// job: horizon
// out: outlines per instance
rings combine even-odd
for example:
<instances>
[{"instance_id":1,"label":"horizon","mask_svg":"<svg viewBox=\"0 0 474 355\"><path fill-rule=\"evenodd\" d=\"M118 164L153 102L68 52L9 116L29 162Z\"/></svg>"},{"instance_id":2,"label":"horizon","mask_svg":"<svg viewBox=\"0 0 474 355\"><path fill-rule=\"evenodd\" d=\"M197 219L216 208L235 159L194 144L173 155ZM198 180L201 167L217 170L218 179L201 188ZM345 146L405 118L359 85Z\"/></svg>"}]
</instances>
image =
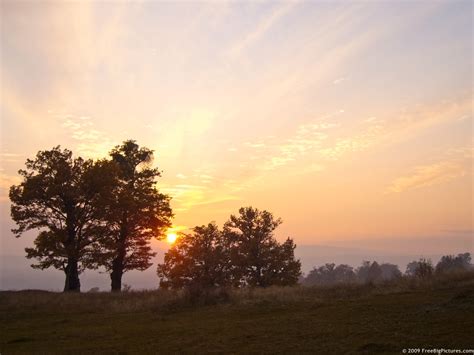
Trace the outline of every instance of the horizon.
<instances>
[{"instance_id":1,"label":"horizon","mask_svg":"<svg viewBox=\"0 0 474 355\"><path fill-rule=\"evenodd\" d=\"M358 246L316 245L297 245L295 252L295 257L301 261L303 276L307 275L313 268L321 266L327 263L344 264L349 265L355 269L361 265L364 260L375 261L380 264L389 263L397 265L403 274L408 263L423 258L431 260L435 266L443 255L456 255L466 252L474 253L471 242L467 239L459 241L450 246L442 245L431 249L423 246L426 239L411 240L420 244L412 253L405 253L402 249L396 250L392 249L388 250L367 248L373 240L365 240L366 246ZM63 271L51 269L43 270L34 270L29 265L34 261L26 259L22 253L21 255L3 255L4 262L0 264L0 290L39 289L54 291L61 290L63 279ZM145 271L130 271L124 275L124 284L131 286L134 290L151 289L157 289L159 284L156 272L156 265L163 262L163 257L169 246L164 240L155 244L154 250L159 254L153 258L153 265ZM108 290L110 282L110 275L103 270L86 270L81 276L81 283L84 291L88 291L94 287L99 287L101 291ZM465 249L458 245L466 245Z\"/></svg>"},{"instance_id":2,"label":"horizon","mask_svg":"<svg viewBox=\"0 0 474 355\"><path fill-rule=\"evenodd\" d=\"M129 138L155 151L154 165L163 171L157 185L160 191L171 196L175 232L216 221L220 226L242 206L253 206L282 218L284 223L274 232L279 242L290 236L299 247L324 246L352 249L359 245L363 252L398 253L402 255L439 255L474 251L472 195L473 167L473 78L472 3L468 1L445 2L349 3L302 2L118 3L39 3L1 1L0 269L6 271L6 256L25 256L24 248L33 244L35 233L30 232L18 239L13 238L8 188L20 182L17 172L38 151L60 145L85 158L104 159L112 148ZM152 242L153 249L161 251L160 242Z\"/></svg>"}]
</instances>

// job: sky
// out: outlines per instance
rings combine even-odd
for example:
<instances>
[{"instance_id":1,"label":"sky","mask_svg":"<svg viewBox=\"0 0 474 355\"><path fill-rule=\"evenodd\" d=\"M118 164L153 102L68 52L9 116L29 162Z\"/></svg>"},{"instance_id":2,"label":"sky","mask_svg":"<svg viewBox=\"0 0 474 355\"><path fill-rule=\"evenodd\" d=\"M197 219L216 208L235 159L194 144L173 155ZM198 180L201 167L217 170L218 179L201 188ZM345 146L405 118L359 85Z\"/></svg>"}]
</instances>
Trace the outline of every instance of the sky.
<instances>
[{"instance_id":1,"label":"sky","mask_svg":"<svg viewBox=\"0 0 474 355\"><path fill-rule=\"evenodd\" d=\"M157 187L172 197L175 227L187 228L215 221L220 225L243 205L269 210L284 221L275 234L280 241L290 235L298 245L376 246L388 250L402 244L404 252L421 253L427 244L460 252L473 249L473 130L473 3L469 1L349 1L263 2L245 1L173 2L1 1L0 213L1 255L24 255L23 247L31 245L35 234L16 240L9 230L14 226L9 216L8 188L19 181L17 171L38 151L60 145L83 157L100 158L127 138L156 151L154 163L163 172Z\"/></svg>"}]
</instances>

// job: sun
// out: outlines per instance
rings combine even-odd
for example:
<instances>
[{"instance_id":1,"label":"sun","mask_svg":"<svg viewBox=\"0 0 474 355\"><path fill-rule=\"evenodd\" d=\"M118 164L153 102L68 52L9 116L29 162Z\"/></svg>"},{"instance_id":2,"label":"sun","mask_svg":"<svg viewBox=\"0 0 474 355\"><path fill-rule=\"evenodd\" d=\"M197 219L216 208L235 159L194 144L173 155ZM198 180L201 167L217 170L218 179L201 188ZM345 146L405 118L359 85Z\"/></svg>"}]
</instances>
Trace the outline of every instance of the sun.
<instances>
[{"instance_id":1,"label":"sun","mask_svg":"<svg viewBox=\"0 0 474 355\"><path fill-rule=\"evenodd\" d=\"M177 240L178 236L176 233L168 233L166 239L169 244L172 244Z\"/></svg>"}]
</instances>

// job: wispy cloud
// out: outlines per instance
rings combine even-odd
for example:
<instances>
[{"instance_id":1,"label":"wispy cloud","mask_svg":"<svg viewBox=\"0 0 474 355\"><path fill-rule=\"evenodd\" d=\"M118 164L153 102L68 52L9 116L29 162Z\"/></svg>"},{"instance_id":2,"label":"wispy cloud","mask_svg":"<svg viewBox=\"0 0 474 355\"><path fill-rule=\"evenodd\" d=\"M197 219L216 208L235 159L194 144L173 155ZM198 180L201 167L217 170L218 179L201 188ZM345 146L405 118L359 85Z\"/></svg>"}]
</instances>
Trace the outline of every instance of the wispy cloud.
<instances>
[{"instance_id":1,"label":"wispy cloud","mask_svg":"<svg viewBox=\"0 0 474 355\"><path fill-rule=\"evenodd\" d=\"M21 161L21 160L23 157L24 156L16 153L2 152L0 152L0 165L1 163L10 162L16 162Z\"/></svg>"},{"instance_id":2,"label":"wispy cloud","mask_svg":"<svg viewBox=\"0 0 474 355\"><path fill-rule=\"evenodd\" d=\"M231 48L230 53L234 55L240 54L248 48L252 46L255 42L259 41L271 28L277 22L289 12L299 2L293 1L285 1L280 4L271 14L263 19L256 27L253 31L247 34L241 39Z\"/></svg>"},{"instance_id":3,"label":"wispy cloud","mask_svg":"<svg viewBox=\"0 0 474 355\"><path fill-rule=\"evenodd\" d=\"M399 193L408 190L431 186L455 179L455 178L463 176L467 173L466 166L459 162L447 161L443 161L432 164L419 166L414 168L411 174L397 178L392 183L388 189L387 192Z\"/></svg>"},{"instance_id":4,"label":"wispy cloud","mask_svg":"<svg viewBox=\"0 0 474 355\"><path fill-rule=\"evenodd\" d=\"M8 195L9 189L12 185L16 185L20 183L22 179L19 175L9 175L0 170L0 202L7 201L8 199Z\"/></svg>"},{"instance_id":5,"label":"wispy cloud","mask_svg":"<svg viewBox=\"0 0 474 355\"><path fill-rule=\"evenodd\" d=\"M200 180L204 183L209 183L213 181L214 179L214 177L210 175L204 174L200 174L202 175L199 175Z\"/></svg>"},{"instance_id":6,"label":"wispy cloud","mask_svg":"<svg viewBox=\"0 0 474 355\"><path fill-rule=\"evenodd\" d=\"M333 121L336 117L344 113L342 109L332 113L327 114L305 123L303 123L296 127L293 134L283 138L279 138L273 135L269 136L265 139L254 143L250 142L243 143L245 147L258 149L260 155L253 154L248 157L252 162L258 160L262 162L257 165L262 171L270 171L282 167L303 157L314 153L323 147L323 143L328 137L330 131L340 126L340 123ZM321 170L322 164L317 164L318 168L311 171Z\"/></svg>"},{"instance_id":7,"label":"wispy cloud","mask_svg":"<svg viewBox=\"0 0 474 355\"><path fill-rule=\"evenodd\" d=\"M326 159L334 160L338 160L342 158L349 153L360 152L366 150L376 142L382 132L382 126L378 125L373 125L363 131L352 136L343 138L336 138L334 143L330 145L324 147L319 150L319 154Z\"/></svg>"},{"instance_id":8,"label":"wispy cloud","mask_svg":"<svg viewBox=\"0 0 474 355\"><path fill-rule=\"evenodd\" d=\"M264 170L272 170L285 165L290 162L294 161L312 152L318 148L320 148L328 136L327 130L338 127L338 123L326 122L318 122L300 125L297 129L295 135L285 140L282 144L278 145L276 154L271 157L269 161L264 164Z\"/></svg>"},{"instance_id":9,"label":"wispy cloud","mask_svg":"<svg viewBox=\"0 0 474 355\"><path fill-rule=\"evenodd\" d=\"M284 136L272 136L253 142L247 142L242 145L247 149L253 149L249 154L240 156L245 159L240 161L238 165L245 174L245 184L241 184L240 188L250 187L265 178L270 178L268 174L276 170L292 164L300 174L314 173L326 170L327 165L371 149L377 149L384 145L393 145L400 144L405 140L435 126L455 122L456 118L469 112L471 105L470 99L461 97L394 112L387 112L379 117L371 116L367 119L355 120L346 127L343 125L351 114L342 109L321 116L313 120L299 125L291 133ZM423 180L430 180L429 174L434 182L457 175L458 161L450 164L423 168L415 172L417 176L412 179L401 179L391 190L400 189L404 186L421 184Z\"/></svg>"},{"instance_id":10,"label":"wispy cloud","mask_svg":"<svg viewBox=\"0 0 474 355\"><path fill-rule=\"evenodd\" d=\"M333 82L334 85L337 85L347 80L349 78L345 77L340 77L336 79Z\"/></svg>"},{"instance_id":11,"label":"wispy cloud","mask_svg":"<svg viewBox=\"0 0 474 355\"><path fill-rule=\"evenodd\" d=\"M233 200L237 200L240 198L232 194L230 190L225 188L225 181L222 181L212 187L204 185L210 183L214 178L210 176L204 175L201 178L202 185L198 184L180 184L164 185L159 188L164 193L169 194L172 198L173 210L181 212L187 211L197 206L208 205Z\"/></svg>"},{"instance_id":12,"label":"wispy cloud","mask_svg":"<svg viewBox=\"0 0 474 355\"><path fill-rule=\"evenodd\" d=\"M62 122L61 125L65 130L69 132L70 136L74 140L76 145L75 150L80 155L93 158L102 157L106 156L114 144L113 140L104 132L99 131L95 127L92 119L88 116L77 116L70 114L55 116Z\"/></svg>"},{"instance_id":13,"label":"wispy cloud","mask_svg":"<svg viewBox=\"0 0 474 355\"><path fill-rule=\"evenodd\" d=\"M413 137L428 129L439 125L448 124L456 121L459 116L470 115L473 103L472 98L465 96L461 96L446 100L413 107L401 110L397 112L389 112L383 117L378 117L372 116L362 121L364 124L358 127L354 127L350 135L336 137L332 143L320 149L319 153L324 157L333 160L339 160L349 153L360 152L382 145L398 144L411 137Z\"/></svg>"},{"instance_id":14,"label":"wispy cloud","mask_svg":"<svg viewBox=\"0 0 474 355\"><path fill-rule=\"evenodd\" d=\"M255 143L249 142L244 143L245 146L252 148L261 148L265 147L265 143L261 142Z\"/></svg>"}]
</instances>

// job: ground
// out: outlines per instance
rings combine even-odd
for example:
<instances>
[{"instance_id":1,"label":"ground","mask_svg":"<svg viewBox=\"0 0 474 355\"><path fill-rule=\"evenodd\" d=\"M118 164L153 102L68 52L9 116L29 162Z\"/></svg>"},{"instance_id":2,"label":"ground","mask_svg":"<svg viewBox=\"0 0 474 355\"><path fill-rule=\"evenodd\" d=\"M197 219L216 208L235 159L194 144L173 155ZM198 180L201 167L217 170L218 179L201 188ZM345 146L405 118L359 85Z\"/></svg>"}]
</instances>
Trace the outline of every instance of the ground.
<instances>
[{"instance_id":1,"label":"ground","mask_svg":"<svg viewBox=\"0 0 474 355\"><path fill-rule=\"evenodd\" d=\"M365 286L322 290L307 288L259 290L218 298L215 305L192 305L185 302L183 297L178 294L161 295L157 292L131 293L123 295L97 294L66 295L36 291L4 292L0 293L0 350L1 354L22 353L154 353L187 352L191 353L214 352L237 353L293 353L308 352L326 354L390 353L401 354L403 348L425 348L474 349L474 277L434 286L386 288ZM182 302L173 302L173 297L183 298Z\"/></svg>"}]
</instances>

